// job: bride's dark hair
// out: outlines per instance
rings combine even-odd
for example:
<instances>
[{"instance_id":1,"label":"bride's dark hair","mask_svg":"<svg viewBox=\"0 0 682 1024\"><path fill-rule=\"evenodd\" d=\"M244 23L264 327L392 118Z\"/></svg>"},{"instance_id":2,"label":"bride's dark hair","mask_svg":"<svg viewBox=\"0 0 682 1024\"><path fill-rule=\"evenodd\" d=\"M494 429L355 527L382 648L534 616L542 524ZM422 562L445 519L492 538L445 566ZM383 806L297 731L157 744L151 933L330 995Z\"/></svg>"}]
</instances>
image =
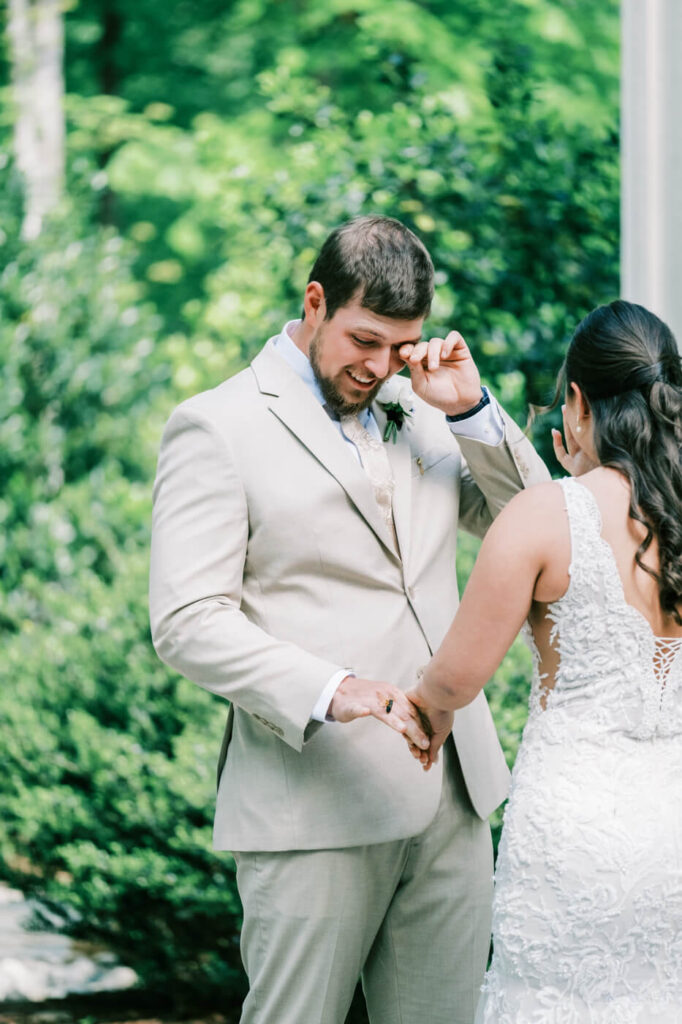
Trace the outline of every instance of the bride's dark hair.
<instances>
[{"instance_id":1,"label":"bride's dark hair","mask_svg":"<svg viewBox=\"0 0 682 1024\"><path fill-rule=\"evenodd\" d=\"M619 300L592 310L577 326L569 345L562 372L565 385L576 382L587 401L593 415L595 447L601 464L618 469L631 483L630 516L644 525L647 532L635 556L638 565L657 580L661 609L682 626L682 398L682 361L673 333L658 317L639 305ZM659 547L659 571L652 570L642 560L655 535Z\"/></svg>"}]
</instances>

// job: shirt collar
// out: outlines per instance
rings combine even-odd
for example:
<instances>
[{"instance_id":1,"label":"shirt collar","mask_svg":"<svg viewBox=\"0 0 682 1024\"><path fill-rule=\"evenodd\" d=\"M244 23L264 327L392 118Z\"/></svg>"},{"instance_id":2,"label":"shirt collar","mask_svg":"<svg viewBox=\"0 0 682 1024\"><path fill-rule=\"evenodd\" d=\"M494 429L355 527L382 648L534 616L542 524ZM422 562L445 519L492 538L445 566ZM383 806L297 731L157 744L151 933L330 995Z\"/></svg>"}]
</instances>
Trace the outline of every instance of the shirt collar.
<instances>
[{"instance_id":1,"label":"shirt collar","mask_svg":"<svg viewBox=\"0 0 682 1024\"><path fill-rule=\"evenodd\" d=\"M301 321L297 320L291 320L286 323L274 341L274 345L278 353L290 366L296 373L321 405L326 404L308 357L300 350L293 340L291 334ZM358 416L360 423L366 428L372 415L370 408L365 408Z\"/></svg>"}]
</instances>

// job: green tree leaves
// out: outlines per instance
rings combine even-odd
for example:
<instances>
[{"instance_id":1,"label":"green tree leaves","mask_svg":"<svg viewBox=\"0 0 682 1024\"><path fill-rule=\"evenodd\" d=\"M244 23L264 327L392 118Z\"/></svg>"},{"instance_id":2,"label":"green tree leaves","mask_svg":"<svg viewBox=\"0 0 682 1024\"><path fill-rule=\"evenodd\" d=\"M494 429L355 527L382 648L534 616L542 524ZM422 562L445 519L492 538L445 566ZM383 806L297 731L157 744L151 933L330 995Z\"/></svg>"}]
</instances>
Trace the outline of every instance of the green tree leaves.
<instances>
[{"instance_id":1,"label":"green tree leaves","mask_svg":"<svg viewBox=\"0 0 682 1024\"><path fill-rule=\"evenodd\" d=\"M151 986L176 985L178 995L240 992L237 941L239 911L231 862L210 852L214 765L226 710L220 702L164 669L151 648L147 626L146 581L152 477L162 425L177 400L234 374L298 309L315 252L332 226L358 213L377 212L399 217L420 233L435 259L436 291L429 331L462 330L495 392L518 419L551 392L567 334L586 311L618 291L618 5L546 0L420 0L301 0L163 3L158 0L78 0L65 12L69 202L36 243L21 244L22 198L10 155L13 113L9 91L0 89L0 466L0 721L4 739L0 757L0 849L4 875L66 914L74 932L111 943ZM507 754L512 760L526 713L528 658L517 646L489 690ZM549 427L542 424L535 437L550 462Z\"/></svg>"}]
</instances>

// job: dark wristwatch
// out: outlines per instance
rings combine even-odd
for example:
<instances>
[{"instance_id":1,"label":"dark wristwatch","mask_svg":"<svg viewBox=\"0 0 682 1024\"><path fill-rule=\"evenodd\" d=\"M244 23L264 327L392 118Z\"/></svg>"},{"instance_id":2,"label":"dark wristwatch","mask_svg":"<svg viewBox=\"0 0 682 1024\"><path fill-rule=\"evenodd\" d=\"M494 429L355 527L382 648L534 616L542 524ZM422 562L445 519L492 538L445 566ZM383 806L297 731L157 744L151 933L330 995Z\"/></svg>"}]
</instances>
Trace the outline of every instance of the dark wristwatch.
<instances>
[{"instance_id":1,"label":"dark wristwatch","mask_svg":"<svg viewBox=\"0 0 682 1024\"><path fill-rule=\"evenodd\" d=\"M472 417L490 404L490 395L486 387L482 385L482 396L479 402L471 409L461 414L453 415L446 415L446 421L449 423L454 423L462 421Z\"/></svg>"}]
</instances>

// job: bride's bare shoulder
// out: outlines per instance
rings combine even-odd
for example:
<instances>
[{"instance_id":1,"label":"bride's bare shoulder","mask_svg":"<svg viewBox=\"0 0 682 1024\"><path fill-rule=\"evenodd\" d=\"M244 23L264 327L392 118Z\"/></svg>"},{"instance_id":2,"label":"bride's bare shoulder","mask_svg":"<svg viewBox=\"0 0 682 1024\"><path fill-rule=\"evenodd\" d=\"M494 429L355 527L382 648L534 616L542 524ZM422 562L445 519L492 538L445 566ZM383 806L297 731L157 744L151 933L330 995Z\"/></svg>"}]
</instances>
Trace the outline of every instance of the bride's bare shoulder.
<instances>
[{"instance_id":1,"label":"bride's bare shoulder","mask_svg":"<svg viewBox=\"0 0 682 1024\"><path fill-rule=\"evenodd\" d=\"M558 512L565 507L565 501L563 489L559 481L550 481L532 485L517 493L509 502L501 514L520 516L542 517Z\"/></svg>"},{"instance_id":2,"label":"bride's bare shoulder","mask_svg":"<svg viewBox=\"0 0 682 1024\"><path fill-rule=\"evenodd\" d=\"M545 551L557 543L566 531L567 525L565 510L565 499L562 486L556 480L533 485L517 493L499 514L490 531L502 543L505 538L509 539L513 538L514 547L525 548L529 550Z\"/></svg>"}]
</instances>

